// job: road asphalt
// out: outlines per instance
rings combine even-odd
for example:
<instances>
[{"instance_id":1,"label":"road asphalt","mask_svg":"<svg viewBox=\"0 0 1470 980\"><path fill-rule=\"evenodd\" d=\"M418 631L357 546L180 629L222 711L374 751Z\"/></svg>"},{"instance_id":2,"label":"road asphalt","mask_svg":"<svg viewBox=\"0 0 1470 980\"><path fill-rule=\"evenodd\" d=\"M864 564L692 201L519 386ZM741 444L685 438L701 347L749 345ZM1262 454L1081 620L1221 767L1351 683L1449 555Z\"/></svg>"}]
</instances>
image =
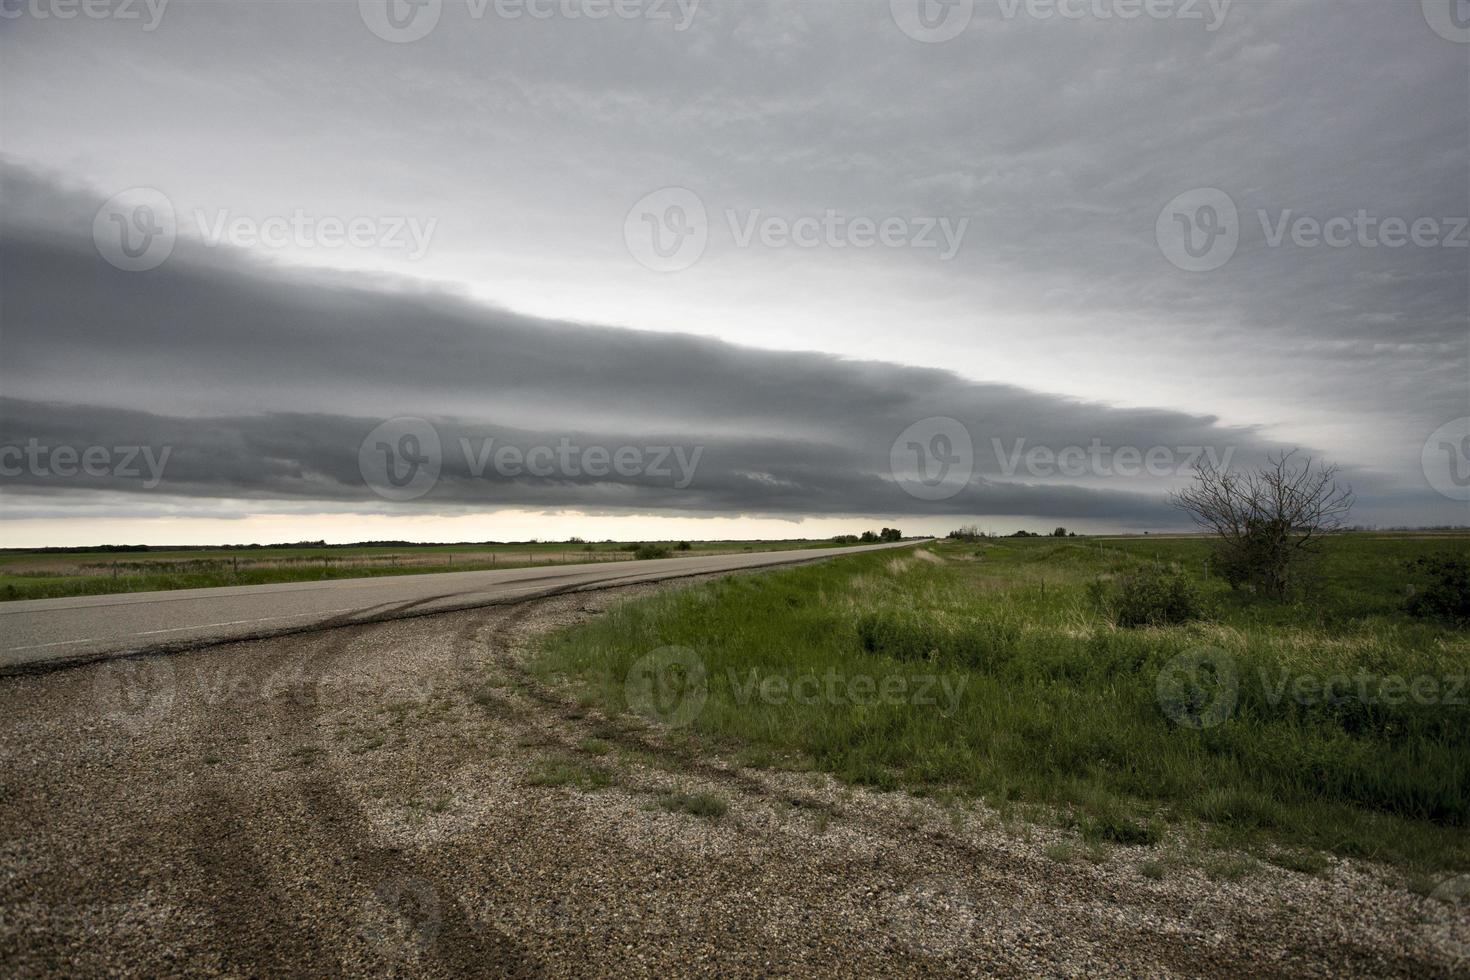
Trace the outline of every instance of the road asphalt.
<instances>
[{"instance_id":1,"label":"road asphalt","mask_svg":"<svg viewBox=\"0 0 1470 980\"><path fill-rule=\"evenodd\" d=\"M527 598L705 574L807 562L864 551L909 546L914 541L876 545L605 563L547 566L500 570L426 574L17 601L0 604L0 677L119 657L424 615L523 600Z\"/></svg>"}]
</instances>

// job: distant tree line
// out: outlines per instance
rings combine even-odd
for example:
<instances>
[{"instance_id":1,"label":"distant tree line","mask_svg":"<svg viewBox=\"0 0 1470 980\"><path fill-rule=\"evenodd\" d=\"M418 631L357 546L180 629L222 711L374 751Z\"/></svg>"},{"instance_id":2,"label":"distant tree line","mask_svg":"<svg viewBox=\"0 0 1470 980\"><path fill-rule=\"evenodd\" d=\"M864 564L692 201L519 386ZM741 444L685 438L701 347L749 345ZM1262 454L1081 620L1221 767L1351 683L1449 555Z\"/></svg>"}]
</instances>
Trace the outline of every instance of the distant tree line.
<instances>
[{"instance_id":1,"label":"distant tree line","mask_svg":"<svg viewBox=\"0 0 1470 980\"><path fill-rule=\"evenodd\" d=\"M947 533L947 539L965 542L975 542L997 536L987 531L982 531L975 525L967 525ZM1070 532L1064 527L1059 526L1052 531L1049 536L1054 537L1076 537L1075 532ZM1041 537L1043 535L1025 530L1018 530L1007 536L1017 538Z\"/></svg>"},{"instance_id":2,"label":"distant tree line","mask_svg":"<svg viewBox=\"0 0 1470 980\"><path fill-rule=\"evenodd\" d=\"M848 534L836 535L831 540L837 544L878 543L902 541L903 537L901 530L896 528L883 527L880 531L865 530L859 535Z\"/></svg>"}]
</instances>

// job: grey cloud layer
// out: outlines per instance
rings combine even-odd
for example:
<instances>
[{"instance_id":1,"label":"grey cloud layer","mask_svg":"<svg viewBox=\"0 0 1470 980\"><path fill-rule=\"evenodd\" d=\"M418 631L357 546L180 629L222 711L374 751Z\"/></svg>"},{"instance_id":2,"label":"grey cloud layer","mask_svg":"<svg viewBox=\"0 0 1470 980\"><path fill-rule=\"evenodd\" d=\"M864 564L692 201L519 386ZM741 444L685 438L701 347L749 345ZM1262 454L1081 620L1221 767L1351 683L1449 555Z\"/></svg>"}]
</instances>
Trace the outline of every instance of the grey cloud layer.
<instances>
[{"instance_id":1,"label":"grey cloud layer","mask_svg":"<svg viewBox=\"0 0 1470 980\"><path fill-rule=\"evenodd\" d=\"M1121 410L1002 385L974 383L949 372L816 354L763 351L703 338L539 320L478 306L445 292L381 287L360 277L309 277L182 241L167 264L145 273L124 273L101 261L85 233L97 202L25 171L6 171L6 209L0 263L5 325L0 373L0 445L45 444L172 447L161 492L180 496L377 502L358 469L358 446L384 418L411 414L433 420L445 441L444 474L435 490L411 506L429 509L463 505L770 514L1027 514L1147 522L1167 519L1157 482L1007 480L991 450L990 439L1060 448L1097 439L1110 446L1210 446L1251 459L1271 446L1249 430L1224 428L1209 417L1164 410ZM703 450L694 479L680 490L661 479L560 475L555 478L473 476L458 449L458 437L515 445L676 446ZM977 440L976 478L967 491L935 504L912 499L889 479L889 447L906 426L933 415L962 419ZM92 483L26 471L5 479L13 491L140 490L139 481L97 476Z\"/></svg>"},{"instance_id":2,"label":"grey cloud layer","mask_svg":"<svg viewBox=\"0 0 1470 980\"><path fill-rule=\"evenodd\" d=\"M1469 284L1464 249L1268 249L1255 210L1329 217L1365 209L1379 216L1450 218L1470 214L1470 57L1429 29L1418 3L1351 0L1233 3L1218 31L1186 19L1007 18L1003 2L978 0L970 28L947 44L919 45L897 30L886 3L752 3L702 4L689 31L654 21L471 18L467 3L445 2L441 27L415 44L386 45L366 29L352 4L177 4L154 33L57 22L15 22L9 55L8 143L24 154L53 154L183 186L218 167L263 198L335 208L386 207L442 217L441 242L461 248L525 252L552 266L563 256L625 263L615 232L628 205L655 186L684 183L721 205L795 215L822 208L971 217L964 250L936 288L986 300L988 312L1089 317L1108 324L1105 346L1133 350L1141 360L1173 344L1229 365L1260 404L1410 414L1425 431L1465 410ZM1224 188L1242 208L1243 244L1231 265L1209 276L1180 274L1159 257L1153 219L1173 195L1202 185ZM1004 347L1009 339L968 322L914 325L914 331ZM92 96L100 78L131 92L128 114L111 113ZM1319 381L1295 382L1292 358L1312 357ZM1058 344L1085 358L1097 338L1061 335ZM986 363L968 348L967 375Z\"/></svg>"}]
</instances>

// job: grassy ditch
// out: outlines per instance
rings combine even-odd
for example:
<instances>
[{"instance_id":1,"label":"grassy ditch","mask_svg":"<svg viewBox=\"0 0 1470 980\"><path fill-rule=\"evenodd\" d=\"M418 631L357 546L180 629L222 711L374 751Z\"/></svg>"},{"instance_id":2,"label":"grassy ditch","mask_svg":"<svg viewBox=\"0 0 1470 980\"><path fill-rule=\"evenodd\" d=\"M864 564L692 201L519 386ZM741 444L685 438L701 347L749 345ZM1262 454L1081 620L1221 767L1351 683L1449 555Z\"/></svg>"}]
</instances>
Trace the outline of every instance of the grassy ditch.
<instances>
[{"instance_id":1,"label":"grassy ditch","mask_svg":"<svg viewBox=\"0 0 1470 980\"><path fill-rule=\"evenodd\" d=\"M1465 551L1465 538L1399 539L1348 535L1331 541L1314 592L1291 604L1240 597L1206 574L1203 541L998 540L847 557L821 564L725 579L624 604L598 620L549 636L537 661L538 670L616 712L637 711L711 749L743 751L752 759L826 771L852 783L914 792L972 794L997 805L1037 804L1099 842L1154 845L1171 825L1203 835L1212 845L1369 857L1411 868L1465 871L1470 865L1470 632L1452 623L1414 619L1404 611L1407 563L1422 555ZM1143 572L1184 581L1183 622L1122 627L1101 594Z\"/></svg>"}]
</instances>

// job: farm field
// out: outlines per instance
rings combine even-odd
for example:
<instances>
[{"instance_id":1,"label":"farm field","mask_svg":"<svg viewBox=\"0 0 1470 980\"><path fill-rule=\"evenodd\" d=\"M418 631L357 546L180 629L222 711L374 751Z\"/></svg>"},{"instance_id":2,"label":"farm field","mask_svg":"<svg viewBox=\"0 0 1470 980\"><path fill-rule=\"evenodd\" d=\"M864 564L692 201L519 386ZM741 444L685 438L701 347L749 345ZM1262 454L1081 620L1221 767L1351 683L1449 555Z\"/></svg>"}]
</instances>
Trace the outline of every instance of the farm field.
<instances>
[{"instance_id":1,"label":"farm field","mask_svg":"<svg viewBox=\"0 0 1470 980\"><path fill-rule=\"evenodd\" d=\"M1177 864L1206 864L1226 850L1309 874L1340 858L1366 858L1398 867L1413 888L1470 870L1470 633L1461 623L1409 615L1406 599L1423 584L1418 558L1466 556L1466 535L1345 534L1329 539L1313 586L1292 602L1269 601L1234 592L1207 570L1208 541L1198 538L1089 540L1036 538L938 542L901 555L870 554L753 576L735 576L619 605L603 618L547 636L534 665L539 675L609 712L651 714L694 751L735 755L747 764L830 773L847 783L953 800L979 799L1025 818L1075 828L1090 846L1145 845L1155 848L1158 874ZM1199 614L1183 623L1119 626L1103 597L1121 580L1150 570L1182 579L1197 596ZM1249 868L1235 860L1218 874L1246 874Z\"/></svg>"},{"instance_id":2,"label":"farm field","mask_svg":"<svg viewBox=\"0 0 1470 980\"><path fill-rule=\"evenodd\" d=\"M440 544L290 545L229 548L149 548L145 550L47 551L0 550L0 601L396 575L519 568L538 565L630 561L645 557L690 557L832 546L831 541L802 539L782 541L600 542L533 542Z\"/></svg>"}]
</instances>

